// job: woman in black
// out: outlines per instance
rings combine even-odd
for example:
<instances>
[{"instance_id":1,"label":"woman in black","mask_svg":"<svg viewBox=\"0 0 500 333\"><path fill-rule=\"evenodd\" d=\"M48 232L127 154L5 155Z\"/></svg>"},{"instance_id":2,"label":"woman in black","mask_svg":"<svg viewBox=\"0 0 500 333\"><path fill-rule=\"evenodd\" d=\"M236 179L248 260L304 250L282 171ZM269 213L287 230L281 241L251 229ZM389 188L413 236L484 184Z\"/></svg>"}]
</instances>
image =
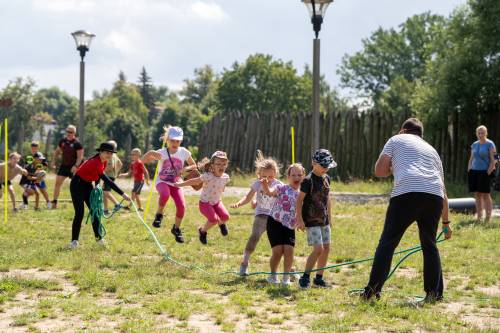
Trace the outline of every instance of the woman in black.
<instances>
[{"instance_id":1,"label":"woman in black","mask_svg":"<svg viewBox=\"0 0 500 333\"><path fill-rule=\"evenodd\" d=\"M84 202L90 209L90 195L93 188L92 182L97 182L101 179L112 189L122 196L125 200L130 201L130 197L125 193L108 177L104 173L108 161L111 157L113 153L116 153L114 146L107 142L101 144L99 148L97 149L98 153L84 162L77 170L70 184L70 190L75 212L72 228L72 240L70 244L70 249L75 249L78 245L78 240L82 222L84 215ZM92 225L96 239L101 245L105 245L104 241L98 233L99 221L94 218Z\"/></svg>"}]
</instances>

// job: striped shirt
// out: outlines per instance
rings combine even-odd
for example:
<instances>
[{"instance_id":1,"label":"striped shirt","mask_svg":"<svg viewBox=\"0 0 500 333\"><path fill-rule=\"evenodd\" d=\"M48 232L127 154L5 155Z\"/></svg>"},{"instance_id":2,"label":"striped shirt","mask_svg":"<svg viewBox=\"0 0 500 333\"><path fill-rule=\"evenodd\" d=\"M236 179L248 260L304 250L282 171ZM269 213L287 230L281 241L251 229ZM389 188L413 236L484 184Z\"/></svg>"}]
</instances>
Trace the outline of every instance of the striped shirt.
<instances>
[{"instance_id":1,"label":"striped shirt","mask_svg":"<svg viewBox=\"0 0 500 333\"><path fill-rule=\"evenodd\" d=\"M412 192L421 192L436 195L444 198L444 174L441 160L438 154L434 148L419 136L411 134L398 134L388 140L383 149L381 155L388 155L391 159L392 172L394 177L394 186L391 195L393 197Z\"/></svg>"}]
</instances>

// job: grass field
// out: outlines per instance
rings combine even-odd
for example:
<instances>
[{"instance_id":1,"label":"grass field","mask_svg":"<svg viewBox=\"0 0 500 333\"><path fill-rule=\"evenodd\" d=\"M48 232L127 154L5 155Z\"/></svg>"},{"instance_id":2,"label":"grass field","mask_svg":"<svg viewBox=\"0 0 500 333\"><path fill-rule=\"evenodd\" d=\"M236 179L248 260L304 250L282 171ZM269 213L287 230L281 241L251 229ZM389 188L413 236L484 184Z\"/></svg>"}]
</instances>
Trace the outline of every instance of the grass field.
<instances>
[{"instance_id":1,"label":"grass field","mask_svg":"<svg viewBox=\"0 0 500 333\"><path fill-rule=\"evenodd\" d=\"M349 265L327 273L325 279L333 284L331 288L302 290L269 286L262 275L243 279L233 275L218 275L219 271L238 270L242 251L252 225L252 210L248 207L230 211L229 236L223 239L217 228L210 231L208 247L199 243L196 230L202 219L198 211L196 197L187 197L188 210L183 225L186 244L176 244L169 232L173 215L173 206L168 203L166 223L157 232L162 243L176 260L201 267L209 273L184 269L162 259L150 236L133 213L120 212L107 223L108 249L100 248L95 244L90 225L82 226L81 245L76 251L65 250L70 238L72 214L70 203L63 203L58 210L36 212L29 210L10 215L8 223L0 223L0 332L116 332L302 332L385 331L401 332L418 331L426 332L453 331L498 332L500 325L499 220L489 226L475 225L471 217L452 214L454 232L453 239L440 244L446 284L446 299L443 303L416 308L407 301L411 295L423 295L421 254L417 254L408 259L386 285L382 301L365 304L347 294L350 289L362 287L367 281L370 264ZM334 205L333 213L331 263L372 256L383 224L386 205L339 204ZM269 244L265 235L251 260L250 271L268 270ZM301 271L309 251L304 234L299 232L297 238L295 269ZM418 243L417 229L413 225L405 236L400 247L405 248ZM237 198L227 198L223 199L227 206ZM66 189L61 197L69 197Z\"/></svg>"}]
</instances>

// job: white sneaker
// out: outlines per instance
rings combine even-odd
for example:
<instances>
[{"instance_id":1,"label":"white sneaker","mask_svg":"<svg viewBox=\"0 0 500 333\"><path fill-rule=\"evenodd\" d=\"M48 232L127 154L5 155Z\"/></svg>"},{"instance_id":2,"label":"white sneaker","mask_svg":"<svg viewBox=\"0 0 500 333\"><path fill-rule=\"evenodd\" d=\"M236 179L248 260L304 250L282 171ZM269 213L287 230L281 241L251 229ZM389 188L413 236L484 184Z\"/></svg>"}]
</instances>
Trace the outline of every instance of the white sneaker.
<instances>
[{"instance_id":1,"label":"white sneaker","mask_svg":"<svg viewBox=\"0 0 500 333\"><path fill-rule=\"evenodd\" d=\"M19 209L24 210L28 210L28 205L26 205L23 203L22 202L19 206Z\"/></svg>"},{"instance_id":2,"label":"white sneaker","mask_svg":"<svg viewBox=\"0 0 500 333\"><path fill-rule=\"evenodd\" d=\"M273 275L275 274L271 275L267 278L267 282L273 285L278 285L279 283L279 281L277 275Z\"/></svg>"},{"instance_id":3,"label":"white sneaker","mask_svg":"<svg viewBox=\"0 0 500 333\"><path fill-rule=\"evenodd\" d=\"M78 246L78 242L77 240L73 240L69 245L69 249L73 250L77 248Z\"/></svg>"},{"instance_id":4,"label":"white sneaker","mask_svg":"<svg viewBox=\"0 0 500 333\"><path fill-rule=\"evenodd\" d=\"M103 239L99 239L98 241L97 239L97 244L103 247L107 247L107 242Z\"/></svg>"},{"instance_id":5,"label":"white sneaker","mask_svg":"<svg viewBox=\"0 0 500 333\"><path fill-rule=\"evenodd\" d=\"M50 209L48 210L52 209L52 204L49 200L49 202L47 202L47 209Z\"/></svg>"},{"instance_id":6,"label":"white sneaker","mask_svg":"<svg viewBox=\"0 0 500 333\"><path fill-rule=\"evenodd\" d=\"M290 276L288 275L284 275L283 279L282 277L281 285L284 287L288 287L292 284L290 280Z\"/></svg>"}]
</instances>

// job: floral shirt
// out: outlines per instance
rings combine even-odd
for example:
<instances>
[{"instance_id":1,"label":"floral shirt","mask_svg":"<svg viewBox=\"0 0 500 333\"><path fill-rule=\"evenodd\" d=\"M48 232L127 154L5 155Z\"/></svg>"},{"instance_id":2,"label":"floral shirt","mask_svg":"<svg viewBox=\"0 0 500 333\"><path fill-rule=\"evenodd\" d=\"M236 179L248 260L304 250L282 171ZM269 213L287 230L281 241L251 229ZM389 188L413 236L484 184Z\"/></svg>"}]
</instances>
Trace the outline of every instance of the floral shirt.
<instances>
[{"instance_id":1,"label":"floral shirt","mask_svg":"<svg viewBox=\"0 0 500 333\"><path fill-rule=\"evenodd\" d=\"M290 229L295 229L296 223L296 201L300 192L289 185L282 184L276 186L277 195L275 203L271 211L270 216L274 218L275 220L280 222L286 227Z\"/></svg>"},{"instance_id":2,"label":"floral shirt","mask_svg":"<svg viewBox=\"0 0 500 333\"><path fill-rule=\"evenodd\" d=\"M225 173L218 177L210 172L205 172L200 177L203 182L203 186L202 191L200 195L200 201L214 205L220 202L222 195L226 185L230 181L230 177Z\"/></svg>"}]
</instances>

